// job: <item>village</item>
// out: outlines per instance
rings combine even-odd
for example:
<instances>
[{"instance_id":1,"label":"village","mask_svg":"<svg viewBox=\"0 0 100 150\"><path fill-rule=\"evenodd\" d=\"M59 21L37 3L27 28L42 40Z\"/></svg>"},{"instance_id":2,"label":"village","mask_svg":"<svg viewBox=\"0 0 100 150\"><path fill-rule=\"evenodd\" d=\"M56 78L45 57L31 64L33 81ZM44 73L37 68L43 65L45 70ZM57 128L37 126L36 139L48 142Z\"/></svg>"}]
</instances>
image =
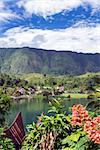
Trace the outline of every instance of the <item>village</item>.
<instances>
[{"instance_id":1,"label":"village","mask_svg":"<svg viewBox=\"0 0 100 150\"><path fill-rule=\"evenodd\" d=\"M13 99L17 99L30 98L34 98L31 96L35 95L39 95L46 96L48 99L48 96L54 96L59 95L65 92L64 90L65 90L63 83L62 85L56 86L54 90L52 90L52 87L45 87L45 85L42 89L40 86L34 87L36 86L31 86L26 89L27 88L22 87L18 87L16 88L11 96Z\"/></svg>"}]
</instances>

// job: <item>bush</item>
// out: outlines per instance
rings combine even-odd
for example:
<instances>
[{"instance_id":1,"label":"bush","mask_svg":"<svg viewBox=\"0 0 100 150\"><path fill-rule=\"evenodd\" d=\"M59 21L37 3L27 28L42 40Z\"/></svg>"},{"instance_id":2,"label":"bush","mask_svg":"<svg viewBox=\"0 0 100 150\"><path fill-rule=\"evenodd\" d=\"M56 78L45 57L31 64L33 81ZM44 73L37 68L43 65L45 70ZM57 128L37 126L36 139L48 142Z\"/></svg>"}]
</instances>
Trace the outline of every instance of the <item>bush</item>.
<instances>
[{"instance_id":1,"label":"bush","mask_svg":"<svg viewBox=\"0 0 100 150\"><path fill-rule=\"evenodd\" d=\"M87 97L87 99L95 99L97 97L93 94L89 94Z\"/></svg>"},{"instance_id":2,"label":"bush","mask_svg":"<svg viewBox=\"0 0 100 150\"><path fill-rule=\"evenodd\" d=\"M91 139L88 138L88 128L86 128L85 127L86 131L85 133L84 127L85 122L87 122L89 118L88 112L85 109L82 105L78 105L73 107L72 112L73 110L72 118L70 115L66 115L66 111L65 113L62 108L63 108L58 101L54 100L52 103L51 108L49 111L49 114L47 115L42 114L39 118L37 123L36 124L34 123L28 126L28 131L23 144L22 149L23 150L36 150L40 149L41 150L45 149L49 150L50 149L54 150L58 149L69 150L99 150L99 146L98 143L100 143L100 141L97 139L93 139L90 137ZM79 118L82 123L79 126L77 123L77 117ZM99 121L99 117L95 120ZM75 121L74 125L73 126L72 122ZM74 110L77 111L77 113L74 113ZM73 116L77 114L79 115L77 116ZM83 112L84 113L84 117L81 116L83 116ZM85 117L86 115L87 117L86 119ZM97 135L94 136L98 136L98 133ZM93 120L94 122L96 121L94 120Z\"/></svg>"},{"instance_id":3,"label":"bush","mask_svg":"<svg viewBox=\"0 0 100 150\"><path fill-rule=\"evenodd\" d=\"M0 126L3 125L4 125L5 121L5 116L8 112L10 107L10 97L9 97L5 94L2 92L0 94Z\"/></svg>"},{"instance_id":4,"label":"bush","mask_svg":"<svg viewBox=\"0 0 100 150\"><path fill-rule=\"evenodd\" d=\"M11 140L5 137L4 130L3 128L0 128L0 150L15 150L14 146Z\"/></svg>"}]
</instances>

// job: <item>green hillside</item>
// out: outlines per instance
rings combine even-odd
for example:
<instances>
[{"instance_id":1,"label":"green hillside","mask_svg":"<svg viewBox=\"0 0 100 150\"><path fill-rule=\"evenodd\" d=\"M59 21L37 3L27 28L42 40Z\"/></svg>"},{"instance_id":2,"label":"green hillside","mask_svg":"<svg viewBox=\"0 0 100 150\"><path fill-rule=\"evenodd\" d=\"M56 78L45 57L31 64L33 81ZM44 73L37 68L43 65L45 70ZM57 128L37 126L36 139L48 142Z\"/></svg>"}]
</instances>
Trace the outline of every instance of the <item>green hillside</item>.
<instances>
[{"instance_id":1,"label":"green hillside","mask_svg":"<svg viewBox=\"0 0 100 150\"><path fill-rule=\"evenodd\" d=\"M51 50L49 51L40 49L28 48L17 48L13 49L9 48L5 49L4 48L0 48L0 69L1 73L21 74L32 73L52 74L59 75L69 74L72 75L78 75L83 74L87 72L96 72L100 71L100 54L85 54L73 52L65 51L55 51Z\"/></svg>"}]
</instances>

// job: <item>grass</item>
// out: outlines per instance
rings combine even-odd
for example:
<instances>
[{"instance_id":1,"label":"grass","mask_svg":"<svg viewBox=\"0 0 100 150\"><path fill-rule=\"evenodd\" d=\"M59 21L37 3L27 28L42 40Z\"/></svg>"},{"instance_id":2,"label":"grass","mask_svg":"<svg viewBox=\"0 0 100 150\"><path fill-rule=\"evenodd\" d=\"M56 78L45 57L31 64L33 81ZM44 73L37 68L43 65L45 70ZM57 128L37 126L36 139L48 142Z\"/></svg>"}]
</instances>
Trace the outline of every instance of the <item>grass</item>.
<instances>
[{"instance_id":1,"label":"grass","mask_svg":"<svg viewBox=\"0 0 100 150\"><path fill-rule=\"evenodd\" d=\"M67 97L70 95L70 97L74 99L75 98L76 99L77 98L78 99L83 98L87 98L88 96L88 94L84 94L76 93L66 93L68 94L64 93L60 96Z\"/></svg>"},{"instance_id":2,"label":"grass","mask_svg":"<svg viewBox=\"0 0 100 150\"><path fill-rule=\"evenodd\" d=\"M90 76L100 75L100 72L97 72L93 73L95 72L90 73L92 72L88 72L85 74L80 75L77 77L83 78L81 77L86 78Z\"/></svg>"}]
</instances>

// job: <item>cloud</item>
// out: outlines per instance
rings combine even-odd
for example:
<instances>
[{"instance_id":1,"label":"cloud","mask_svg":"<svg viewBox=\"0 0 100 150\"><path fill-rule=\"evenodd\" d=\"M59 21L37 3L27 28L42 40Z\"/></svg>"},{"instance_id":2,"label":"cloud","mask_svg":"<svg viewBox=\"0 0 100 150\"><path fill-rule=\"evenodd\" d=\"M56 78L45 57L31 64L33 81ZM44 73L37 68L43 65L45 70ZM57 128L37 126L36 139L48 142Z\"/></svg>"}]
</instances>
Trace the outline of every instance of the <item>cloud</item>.
<instances>
[{"instance_id":1,"label":"cloud","mask_svg":"<svg viewBox=\"0 0 100 150\"><path fill-rule=\"evenodd\" d=\"M24 8L26 12L26 14L32 15L33 14L40 16L43 16L45 18L52 15L62 12L62 11L71 10L74 8L76 8L82 5L84 8L88 5L91 5L93 9L93 12L99 9L100 11L100 1L98 0L28 0L30 1L24 0L20 0L17 4L19 8Z\"/></svg>"},{"instance_id":2,"label":"cloud","mask_svg":"<svg viewBox=\"0 0 100 150\"><path fill-rule=\"evenodd\" d=\"M83 0L84 3L87 3L91 5L93 9L93 11L95 11L99 10L100 12L100 1L98 0Z\"/></svg>"},{"instance_id":3,"label":"cloud","mask_svg":"<svg viewBox=\"0 0 100 150\"><path fill-rule=\"evenodd\" d=\"M0 22L7 22L11 20L11 19L20 18L15 14L7 12L0 12Z\"/></svg>"},{"instance_id":4,"label":"cloud","mask_svg":"<svg viewBox=\"0 0 100 150\"><path fill-rule=\"evenodd\" d=\"M21 7L23 7L27 13L31 14L29 15L34 14L41 16L43 16L45 18L48 16L55 15L53 14L59 13L67 8L67 9L71 9L73 7L77 7L80 3L81 5L81 0L73 0L65 2L67 1L65 0L52 0L54 1L50 0L33 0L29 1L25 0L20 0L22 1L18 2L18 6Z\"/></svg>"},{"instance_id":5,"label":"cloud","mask_svg":"<svg viewBox=\"0 0 100 150\"><path fill-rule=\"evenodd\" d=\"M8 3L6 3L2 0L0 2L0 25L5 22L7 22L11 20L17 18L21 18L19 16L10 9L9 10L9 6L6 4ZM6 0L6 2L7 2L7 1Z\"/></svg>"},{"instance_id":6,"label":"cloud","mask_svg":"<svg viewBox=\"0 0 100 150\"><path fill-rule=\"evenodd\" d=\"M73 27L60 30L51 30L35 29L20 27L10 29L5 32L3 37L0 38L0 47L22 47L26 46L39 48L59 50L68 50L80 52L90 52L94 53L96 52L100 53L100 43L99 45L100 39L100 25L95 26L97 27Z\"/></svg>"},{"instance_id":7,"label":"cloud","mask_svg":"<svg viewBox=\"0 0 100 150\"><path fill-rule=\"evenodd\" d=\"M5 5L4 4L2 0L0 2L0 11L3 10Z\"/></svg>"}]
</instances>

